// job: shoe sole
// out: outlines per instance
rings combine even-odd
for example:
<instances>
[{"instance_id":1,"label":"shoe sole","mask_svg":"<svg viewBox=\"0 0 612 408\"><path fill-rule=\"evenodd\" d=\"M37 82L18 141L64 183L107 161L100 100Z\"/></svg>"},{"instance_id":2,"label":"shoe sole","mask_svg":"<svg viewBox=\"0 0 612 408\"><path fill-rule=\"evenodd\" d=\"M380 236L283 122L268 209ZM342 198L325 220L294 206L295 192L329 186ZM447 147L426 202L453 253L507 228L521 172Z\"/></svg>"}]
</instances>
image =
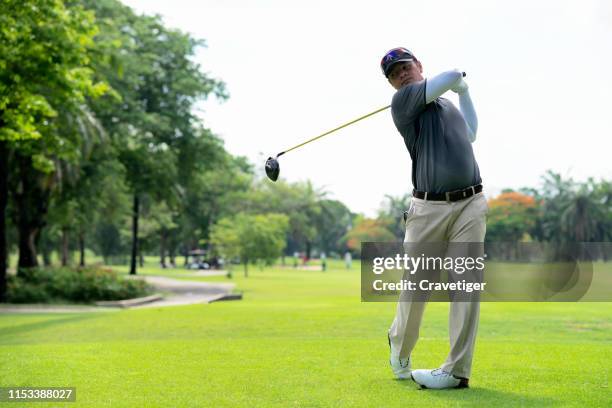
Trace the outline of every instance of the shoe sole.
<instances>
[{"instance_id":1,"label":"shoe sole","mask_svg":"<svg viewBox=\"0 0 612 408\"><path fill-rule=\"evenodd\" d=\"M460 383L456 386L447 388L448 389L460 389L469 388L469 379L465 378L458 378L460 379ZM416 381L411 372L410 377L413 382L419 386L419 389L430 389L426 386L421 384Z\"/></svg>"}]
</instances>

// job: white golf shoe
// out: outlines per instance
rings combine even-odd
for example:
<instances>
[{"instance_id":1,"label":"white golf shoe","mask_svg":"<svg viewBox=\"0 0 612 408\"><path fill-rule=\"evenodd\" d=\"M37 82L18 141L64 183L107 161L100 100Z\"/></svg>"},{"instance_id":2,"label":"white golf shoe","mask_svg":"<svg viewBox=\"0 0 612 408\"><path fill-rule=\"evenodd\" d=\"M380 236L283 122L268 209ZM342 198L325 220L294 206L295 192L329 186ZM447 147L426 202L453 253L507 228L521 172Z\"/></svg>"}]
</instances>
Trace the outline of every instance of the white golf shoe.
<instances>
[{"instance_id":1,"label":"white golf shoe","mask_svg":"<svg viewBox=\"0 0 612 408\"><path fill-rule=\"evenodd\" d=\"M393 372L396 377L401 380L411 379L411 362L409 357L405 358L400 358L399 351L394 351L389 338L388 337L389 342L390 352L390 357L389 361Z\"/></svg>"},{"instance_id":2,"label":"white golf shoe","mask_svg":"<svg viewBox=\"0 0 612 408\"><path fill-rule=\"evenodd\" d=\"M468 384L469 380L466 378L459 378L439 368L432 370L426 369L414 370L411 374L412 380L421 386L421 388L430 389L466 388L468 388Z\"/></svg>"}]
</instances>

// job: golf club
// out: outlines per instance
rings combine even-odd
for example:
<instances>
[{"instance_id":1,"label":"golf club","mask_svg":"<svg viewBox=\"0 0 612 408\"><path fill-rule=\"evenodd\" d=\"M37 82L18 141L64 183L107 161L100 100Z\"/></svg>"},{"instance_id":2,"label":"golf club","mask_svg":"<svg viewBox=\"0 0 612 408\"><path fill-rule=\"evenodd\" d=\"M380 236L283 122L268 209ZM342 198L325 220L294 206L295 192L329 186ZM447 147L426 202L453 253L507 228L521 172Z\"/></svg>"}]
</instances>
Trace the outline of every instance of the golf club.
<instances>
[{"instance_id":1,"label":"golf club","mask_svg":"<svg viewBox=\"0 0 612 408\"><path fill-rule=\"evenodd\" d=\"M282 155L321 138L334 132L371 116L387 109L392 105L387 105L372 112L344 124L324 133L288 149L277 154L274 158L270 157L266 160L265 169L267 175L269 179L275 182L279 178L280 168L278 161L278 158ZM466 78L466 73L462 71L462 76Z\"/></svg>"},{"instance_id":2,"label":"golf club","mask_svg":"<svg viewBox=\"0 0 612 408\"><path fill-rule=\"evenodd\" d=\"M324 133L286 150L279 153L274 157L269 157L266 161L265 166L265 170L267 175L270 180L275 181L277 180L279 175L280 169L278 161L278 158L282 155L321 138L334 132L364 119L389 108L391 106L388 105L344 124Z\"/></svg>"}]
</instances>

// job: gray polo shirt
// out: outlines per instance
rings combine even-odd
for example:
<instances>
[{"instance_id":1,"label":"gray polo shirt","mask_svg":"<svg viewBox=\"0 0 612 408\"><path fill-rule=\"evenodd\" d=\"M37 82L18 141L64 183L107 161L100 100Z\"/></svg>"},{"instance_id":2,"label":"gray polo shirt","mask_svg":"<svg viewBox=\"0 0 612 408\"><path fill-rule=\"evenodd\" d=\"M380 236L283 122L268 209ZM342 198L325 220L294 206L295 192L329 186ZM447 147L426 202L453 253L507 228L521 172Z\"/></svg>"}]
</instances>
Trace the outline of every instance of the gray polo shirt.
<instances>
[{"instance_id":1,"label":"gray polo shirt","mask_svg":"<svg viewBox=\"0 0 612 408\"><path fill-rule=\"evenodd\" d=\"M412 182L415 189L426 192L439 193L461 189L481 183L479 168L474 156L472 146L467 135L467 125L460 111L447 99L440 97L427 105L425 94L427 81L423 80L406 86L397 91L392 100L392 116L396 127L402 136L412 159Z\"/></svg>"}]
</instances>

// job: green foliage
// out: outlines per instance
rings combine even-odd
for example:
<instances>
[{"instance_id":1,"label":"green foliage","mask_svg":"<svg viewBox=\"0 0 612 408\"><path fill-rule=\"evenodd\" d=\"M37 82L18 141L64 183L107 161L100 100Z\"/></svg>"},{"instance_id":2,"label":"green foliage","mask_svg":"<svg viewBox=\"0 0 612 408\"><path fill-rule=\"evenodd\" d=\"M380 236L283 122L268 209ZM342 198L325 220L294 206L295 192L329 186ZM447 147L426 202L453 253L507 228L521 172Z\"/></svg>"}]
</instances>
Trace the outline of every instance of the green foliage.
<instances>
[{"instance_id":1,"label":"green foliage","mask_svg":"<svg viewBox=\"0 0 612 408\"><path fill-rule=\"evenodd\" d=\"M96 225L93 237L93 247L96 251L96 252L102 256L105 263L109 264L112 258L127 253L127 248L122 240L120 231L117 225L112 223L109 223L101 219Z\"/></svg>"},{"instance_id":2,"label":"green foliage","mask_svg":"<svg viewBox=\"0 0 612 408\"><path fill-rule=\"evenodd\" d=\"M549 171L543 178L543 182L540 191L534 190L530 191L537 201L541 203L536 224L531 233L537 240L560 243L579 242L598 242L612 240L612 184L605 180L598 182L592 179L579 183L570 178L565 180L559 174Z\"/></svg>"},{"instance_id":3,"label":"green foliage","mask_svg":"<svg viewBox=\"0 0 612 408\"><path fill-rule=\"evenodd\" d=\"M238 256L245 267L245 272L249 263L255 264L260 263L270 265L280 256L286 244L285 235L288 228L288 218L282 214L276 214L252 215L240 213L233 217L221 219L212 229L210 241L218 254L230 261Z\"/></svg>"},{"instance_id":4,"label":"green foliage","mask_svg":"<svg viewBox=\"0 0 612 408\"><path fill-rule=\"evenodd\" d=\"M506 191L488 201L489 211L487 219L487 233L485 238L487 242L517 242L523 240L528 233L532 230L535 224L538 212L537 203L533 197L528 195L512 191Z\"/></svg>"},{"instance_id":5,"label":"green foliage","mask_svg":"<svg viewBox=\"0 0 612 408\"><path fill-rule=\"evenodd\" d=\"M354 226L344 237L347 246L354 254L360 254L362 242L392 242L396 241L396 237L394 235L388 228L384 221L379 219L372 219L360 216L358 216L354 221Z\"/></svg>"},{"instance_id":6,"label":"green foliage","mask_svg":"<svg viewBox=\"0 0 612 408\"><path fill-rule=\"evenodd\" d=\"M93 14L77 6L66 7L61 0L7 0L0 3L0 140L11 142L11 146L35 157L33 164L39 171L53 171L52 157L57 154L69 154L65 135L54 132L58 112L78 108L88 96L96 97L106 92L108 86L102 82L95 82L90 64L90 53L93 46L93 38L97 31Z\"/></svg>"},{"instance_id":7,"label":"green foliage","mask_svg":"<svg viewBox=\"0 0 612 408\"><path fill-rule=\"evenodd\" d=\"M151 291L144 281L123 279L112 270L94 267L76 269L70 268L31 268L23 269L18 276L10 277L8 281L8 301L14 303L59 303L64 302L87 303L103 300L117 300L133 298L148 295Z\"/></svg>"},{"instance_id":8,"label":"green foliage","mask_svg":"<svg viewBox=\"0 0 612 408\"><path fill-rule=\"evenodd\" d=\"M198 203L193 197L194 179L223 160L226 154L219 140L203 127L194 113L194 104L212 94L221 99L228 97L223 83L208 76L193 59L195 51L205 43L187 34L165 27L159 16L138 16L129 8L114 0L93 1L83 0L84 7L94 11L101 31L96 38L101 58L96 60L96 75L110 84L118 93L92 102L92 108L111 137L119 160L125 169L125 181L132 194L143 200L154 200L156 204L148 209L153 219L142 222L144 244L150 247L158 236L174 250L180 240L185 248L197 244L211 224L211 216L202 222L192 223L193 219L190 215L201 213L201 208L186 208L185 203Z\"/></svg>"},{"instance_id":9,"label":"green foliage","mask_svg":"<svg viewBox=\"0 0 612 408\"><path fill-rule=\"evenodd\" d=\"M7 0L0 3L0 140L3 163L10 160L9 171L2 175L3 196L11 195L16 202L14 206L20 238L19 265L31 267L37 265L35 245L24 242L37 242L40 231L45 226L49 196L61 181L61 162L76 163L82 152L82 134L69 124L85 123L75 119L87 115L86 99L100 96L108 90L108 85L93 78L90 54L94 44L93 38L97 31L94 15L73 3L56 0L29 0L21 1ZM0 208L3 218L5 208Z\"/></svg>"},{"instance_id":10,"label":"green foliage","mask_svg":"<svg viewBox=\"0 0 612 408\"><path fill-rule=\"evenodd\" d=\"M321 251L328 253L343 253L346 249L343 238L347 231L351 226L353 215L348 207L338 200L322 199L319 204L321 210L319 214L315 215L314 222L317 234L315 243Z\"/></svg>"},{"instance_id":11,"label":"green foliage","mask_svg":"<svg viewBox=\"0 0 612 408\"><path fill-rule=\"evenodd\" d=\"M244 166L244 159L232 157L223 150L221 145L214 148L217 152L218 160L212 163L214 167L194 174L184 181L186 188L184 198L181 203L181 216L178 221L181 236L186 244L193 248L198 247L201 240L209 237L211 227L221 218L231 216L244 210L244 203L252 182L251 169ZM209 155L202 155L203 158Z\"/></svg>"},{"instance_id":12,"label":"green foliage","mask_svg":"<svg viewBox=\"0 0 612 408\"><path fill-rule=\"evenodd\" d=\"M324 199L325 193L315 189L310 181L299 183L288 183L281 180L273 184L267 180L262 180L254 185L244 204L244 210L253 213L278 212L286 215L289 219L289 226L287 238L288 247L287 251L291 252L309 247L317 237L316 220L321 212L320 200Z\"/></svg>"},{"instance_id":13,"label":"green foliage","mask_svg":"<svg viewBox=\"0 0 612 408\"><path fill-rule=\"evenodd\" d=\"M220 98L225 98L224 84L205 75L192 59L196 48L204 44L179 31L168 29L163 25L159 16L138 16L129 8L116 1L83 1L87 8L93 10L100 25L100 33L95 39L103 48L105 58L96 61L96 73L117 91L121 104L112 95L93 103L93 108L103 125L113 137L121 161L125 167L128 184L135 193L149 192L157 195L159 199L172 200L177 193L178 175L188 177L195 166L202 162L197 145L203 134L192 111L196 101L213 94Z\"/></svg>"}]
</instances>

